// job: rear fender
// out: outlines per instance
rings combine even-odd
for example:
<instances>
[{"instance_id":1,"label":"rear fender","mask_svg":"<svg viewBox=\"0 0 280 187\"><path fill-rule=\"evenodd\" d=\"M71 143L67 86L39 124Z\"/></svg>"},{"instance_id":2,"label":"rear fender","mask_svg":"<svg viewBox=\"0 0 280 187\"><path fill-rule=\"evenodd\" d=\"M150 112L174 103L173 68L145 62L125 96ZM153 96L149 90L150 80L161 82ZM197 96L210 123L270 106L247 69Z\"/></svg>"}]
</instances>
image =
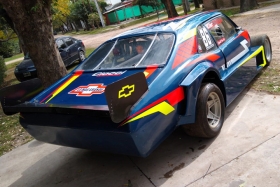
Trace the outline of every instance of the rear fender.
<instances>
[{"instance_id":1,"label":"rear fender","mask_svg":"<svg viewBox=\"0 0 280 187\"><path fill-rule=\"evenodd\" d=\"M209 62L202 62L195 67L184 79L181 83L180 86L184 87L185 95L185 106L186 106L185 110L185 114L181 116L180 121L179 119L178 125L190 124L195 122L196 107L197 99L200 87L203 80L205 76L209 71L213 71L218 75L220 80L219 72L214 68L213 63Z\"/></svg>"}]
</instances>

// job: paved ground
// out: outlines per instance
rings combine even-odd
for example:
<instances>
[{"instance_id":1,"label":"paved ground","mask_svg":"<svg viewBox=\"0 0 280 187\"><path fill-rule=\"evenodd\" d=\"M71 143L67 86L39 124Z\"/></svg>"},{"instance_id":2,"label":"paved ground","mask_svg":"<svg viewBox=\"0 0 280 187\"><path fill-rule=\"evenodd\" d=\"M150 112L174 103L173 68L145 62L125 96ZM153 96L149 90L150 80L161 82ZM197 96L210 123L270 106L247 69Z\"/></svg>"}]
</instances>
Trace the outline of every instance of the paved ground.
<instances>
[{"instance_id":1,"label":"paved ground","mask_svg":"<svg viewBox=\"0 0 280 187\"><path fill-rule=\"evenodd\" d=\"M200 186L254 187L268 187L280 186L280 162L279 158L280 154L280 97L264 93L246 90L226 110L226 120L221 133L217 138L208 140L186 136L181 129L177 130L147 158L142 158L94 152L85 150L64 147L42 143L35 140L16 149L0 157L0 186L67 186L125 187L148 187L161 186L166 187ZM276 35L273 39L273 45L280 39ZM240 22L244 21L242 17L238 17ZM265 20L265 16L256 20ZM246 28L251 24L247 23Z\"/></svg>"}]
</instances>

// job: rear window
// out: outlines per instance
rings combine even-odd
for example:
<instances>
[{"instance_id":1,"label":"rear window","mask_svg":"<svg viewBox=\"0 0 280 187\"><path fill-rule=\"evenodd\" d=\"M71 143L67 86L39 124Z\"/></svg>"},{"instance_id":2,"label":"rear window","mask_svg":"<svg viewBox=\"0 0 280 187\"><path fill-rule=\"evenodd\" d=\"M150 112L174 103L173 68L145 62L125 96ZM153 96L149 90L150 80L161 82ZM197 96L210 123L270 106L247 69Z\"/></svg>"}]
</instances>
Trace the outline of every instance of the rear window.
<instances>
[{"instance_id":1,"label":"rear window","mask_svg":"<svg viewBox=\"0 0 280 187\"><path fill-rule=\"evenodd\" d=\"M117 69L139 67L143 67L151 65L161 65L165 64L173 46L174 42L174 34L168 33L162 33L158 34L145 35L116 40L117 41L107 43L102 46L91 56L89 58L83 65L80 69L84 70L107 69Z\"/></svg>"}]
</instances>

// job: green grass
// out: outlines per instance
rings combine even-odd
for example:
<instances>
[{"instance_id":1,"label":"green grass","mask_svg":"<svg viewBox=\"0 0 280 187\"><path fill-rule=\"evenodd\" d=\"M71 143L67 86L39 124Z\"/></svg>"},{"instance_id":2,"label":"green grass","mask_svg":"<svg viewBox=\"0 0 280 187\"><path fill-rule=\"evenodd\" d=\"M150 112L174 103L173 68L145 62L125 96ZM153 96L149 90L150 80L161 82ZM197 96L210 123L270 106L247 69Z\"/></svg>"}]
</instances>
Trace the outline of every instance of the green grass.
<instances>
[{"instance_id":1,"label":"green grass","mask_svg":"<svg viewBox=\"0 0 280 187\"><path fill-rule=\"evenodd\" d=\"M275 63L272 63L271 65L263 69L262 71L257 77L254 81L252 85L252 88L258 91L265 91L270 93L279 95L280 93L280 76L279 78L280 73L280 69L279 64Z\"/></svg>"},{"instance_id":2,"label":"green grass","mask_svg":"<svg viewBox=\"0 0 280 187\"><path fill-rule=\"evenodd\" d=\"M86 51L86 57L87 57L93 52L95 48L87 48Z\"/></svg>"},{"instance_id":3,"label":"green grass","mask_svg":"<svg viewBox=\"0 0 280 187\"><path fill-rule=\"evenodd\" d=\"M0 116L0 156L7 152L11 151L12 149L25 143L33 139L19 124L19 114L12 115L10 116L6 116L1 109Z\"/></svg>"},{"instance_id":4,"label":"green grass","mask_svg":"<svg viewBox=\"0 0 280 187\"><path fill-rule=\"evenodd\" d=\"M7 69L8 70L16 67L22 60L18 60L20 61L17 61L13 63L6 65Z\"/></svg>"},{"instance_id":5,"label":"green grass","mask_svg":"<svg viewBox=\"0 0 280 187\"><path fill-rule=\"evenodd\" d=\"M21 53L16 55L15 55L11 57L3 59L5 60L5 62L9 61L20 58L24 57L23 53Z\"/></svg>"},{"instance_id":6,"label":"green grass","mask_svg":"<svg viewBox=\"0 0 280 187\"><path fill-rule=\"evenodd\" d=\"M219 11L225 14L225 15L229 16L229 17L234 15L240 13L240 8L234 8L230 9L222 10Z\"/></svg>"}]
</instances>

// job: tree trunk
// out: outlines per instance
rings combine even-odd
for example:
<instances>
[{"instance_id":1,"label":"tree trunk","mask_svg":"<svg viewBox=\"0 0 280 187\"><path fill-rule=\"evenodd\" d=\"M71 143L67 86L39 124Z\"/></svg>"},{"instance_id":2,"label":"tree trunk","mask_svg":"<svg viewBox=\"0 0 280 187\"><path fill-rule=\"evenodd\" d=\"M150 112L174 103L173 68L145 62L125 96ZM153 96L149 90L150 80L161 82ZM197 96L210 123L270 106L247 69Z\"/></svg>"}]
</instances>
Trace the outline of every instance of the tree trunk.
<instances>
[{"instance_id":1,"label":"tree trunk","mask_svg":"<svg viewBox=\"0 0 280 187\"><path fill-rule=\"evenodd\" d=\"M171 18L179 16L175 8L174 4L172 0L161 0L161 1L164 5L168 15L168 18Z\"/></svg>"},{"instance_id":2,"label":"tree trunk","mask_svg":"<svg viewBox=\"0 0 280 187\"><path fill-rule=\"evenodd\" d=\"M187 14L188 10L187 12L186 1L188 0L182 0L182 4L185 16L186 14L187 16Z\"/></svg>"},{"instance_id":3,"label":"tree trunk","mask_svg":"<svg viewBox=\"0 0 280 187\"><path fill-rule=\"evenodd\" d=\"M194 0L195 8L200 8L199 0Z\"/></svg>"},{"instance_id":4,"label":"tree trunk","mask_svg":"<svg viewBox=\"0 0 280 187\"><path fill-rule=\"evenodd\" d=\"M42 80L43 85L45 88L49 86L53 83L67 74L67 72L64 64L59 53L53 37L52 28L51 5L52 0L30 0L26 1L10 0L0 0L0 2L3 6L6 11L13 22L19 38L25 48L29 53L32 59L37 70L38 77Z\"/></svg>"},{"instance_id":5,"label":"tree trunk","mask_svg":"<svg viewBox=\"0 0 280 187\"><path fill-rule=\"evenodd\" d=\"M240 0L240 12L244 12L252 9L258 6L257 0Z\"/></svg>"},{"instance_id":6,"label":"tree trunk","mask_svg":"<svg viewBox=\"0 0 280 187\"><path fill-rule=\"evenodd\" d=\"M188 0L184 0L186 1L186 4L187 12L190 12L191 11L190 6L190 4Z\"/></svg>"}]
</instances>

